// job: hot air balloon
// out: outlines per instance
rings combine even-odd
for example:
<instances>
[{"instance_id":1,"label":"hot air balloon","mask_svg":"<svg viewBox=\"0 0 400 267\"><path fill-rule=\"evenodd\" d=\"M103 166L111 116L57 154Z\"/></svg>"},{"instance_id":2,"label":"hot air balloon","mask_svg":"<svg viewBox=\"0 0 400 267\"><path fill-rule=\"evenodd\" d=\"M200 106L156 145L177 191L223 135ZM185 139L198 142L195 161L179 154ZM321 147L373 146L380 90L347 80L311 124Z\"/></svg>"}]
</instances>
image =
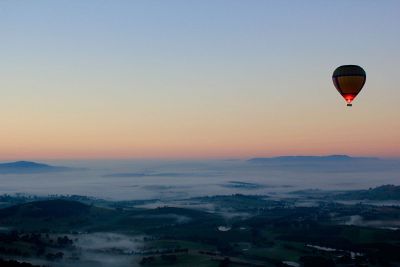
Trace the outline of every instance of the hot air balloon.
<instances>
[{"instance_id":1,"label":"hot air balloon","mask_svg":"<svg viewBox=\"0 0 400 267\"><path fill-rule=\"evenodd\" d=\"M339 92L345 100L347 102L347 106L352 106L352 102L361 90L366 82L366 74L364 70L360 66L354 65L343 65L335 69L332 76L333 81L334 85Z\"/></svg>"}]
</instances>

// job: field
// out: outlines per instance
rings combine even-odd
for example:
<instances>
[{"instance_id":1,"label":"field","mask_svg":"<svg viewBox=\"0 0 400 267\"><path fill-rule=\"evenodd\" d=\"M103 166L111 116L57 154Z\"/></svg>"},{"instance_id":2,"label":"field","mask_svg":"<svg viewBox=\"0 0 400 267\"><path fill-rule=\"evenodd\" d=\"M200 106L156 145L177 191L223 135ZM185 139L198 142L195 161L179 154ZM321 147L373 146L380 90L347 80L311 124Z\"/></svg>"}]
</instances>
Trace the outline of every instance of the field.
<instances>
[{"instance_id":1,"label":"field","mask_svg":"<svg viewBox=\"0 0 400 267\"><path fill-rule=\"evenodd\" d=\"M213 211L208 211L197 208L167 206L155 208L143 208L140 203L123 203L91 200L85 199L78 201L67 197L19 201L13 200L10 204L4 203L5 208L0 209L0 225L4 231L0 234L0 255L7 260L16 259L33 264L53 266L106 266L110 258L121 266L286 266L285 262L307 266L314 266L323 264L327 266L347 266L352 263L370 266L385 264L397 264L400 260L398 253L400 249L400 231L396 230L356 225L348 225L344 219L362 215L367 225L369 219L382 218L382 223L392 221L400 216L400 209L395 207L380 207L364 205L345 205L319 199L318 205L310 207L299 207L293 199L271 200L264 196L230 195L188 199L186 203L194 203L194 207L198 207L204 204L214 207Z\"/></svg>"}]
</instances>

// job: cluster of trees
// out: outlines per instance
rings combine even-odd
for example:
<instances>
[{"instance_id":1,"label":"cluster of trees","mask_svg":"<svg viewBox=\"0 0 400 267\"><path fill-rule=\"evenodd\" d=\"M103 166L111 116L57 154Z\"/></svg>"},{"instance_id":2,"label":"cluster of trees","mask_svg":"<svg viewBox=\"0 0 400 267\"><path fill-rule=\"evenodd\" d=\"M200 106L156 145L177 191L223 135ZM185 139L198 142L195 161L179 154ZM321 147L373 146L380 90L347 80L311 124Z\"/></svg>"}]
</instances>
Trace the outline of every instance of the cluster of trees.
<instances>
[{"instance_id":1,"label":"cluster of trees","mask_svg":"<svg viewBox=\"0 0 400 267\"><path fill-rule=\"evenodd\" d=\"M43 256L45 258L50 261L56 261L62 259L64 255L62 252L58 252L52 253L50 252L46 253L46 247L55 248L63 248L68 247L73 245L73 240L67 237L68 236L58 237L52 240L48 234L34 233L27 233L15 231L12 231L8 233L0 233L0 253L4 255L20 256L25 257L30 257L32 253L39 257ZM34 251L23 249L25 246L17 247L11 245L18 242L19 243L21 242L31 244L33 245ZM18 264L18 262L16 263L11 262L6 264ZM7 266L0 263L0 266Z\"/></svg>"},{"instance_id":2,"label":"cluster of trees","mask_svg":"<svg viewBox=\"0 0 400 267\"><path fill-rule=\"evenodd\" d=\"M162 262L169 264L173 264L173 263L177 262L178 258L177 255L173 254L163 254L158 258L160 258ZM139 265L149 265L153 264L156 260L156 257L154 256L151 256L147 257L143 257L139 263L141 264Z\"/></svg>"},{"instance_id":3,"label":"cluster of trees","mask_svg":"<svg viewBox=\"0 0 400 267\"><path fill-rule=\"evenodd\" d=\"M2 246L0 246L0 253L4 255L10 255L17 256L28 257L31 255L25 251L23 251L18 248L10 248ZM2 266L1 264L0 266Z\"/></svg>"},{"instance_id":4,"label":"cluster of trees","mask_svg":"<svg viewBox=\"0 0 400 267\"><path fill-rule=\"evenodd\" d=\"M63 258L64 254L65 253L59 252L55 253L47 253L46 255L46 259L50 261L54 261L61 260Z\"/></svg>"},{"instance_id":5,"label":"cluster of trees","mask_svg":"<svg viewBox=\"0 0 400 267\"><path fill-rule=\"evenodd\" d=\"M57 240L57 244L62 247L72 246L73 244L73 240L68 238L69 237L66 236L62 237L58 237Z\"/></svg>"},{"instance_id":6,"label":"cluster of trees","mask_svg":"<svg viewBox=\"0 0 400 267\"><path fill-rule=\"evenodd\" d=\"M5 233L0 233L0 243L4 243L9 244L16 242L23 242L33 244L37 246L42 246L49 245L57 247L65 247L73 245L73 240L66 236L58 237L54 240L50 238L49 234L33 233L26 233L22 231L14 231L16 230Z\"/></svg>"}]
</instances>

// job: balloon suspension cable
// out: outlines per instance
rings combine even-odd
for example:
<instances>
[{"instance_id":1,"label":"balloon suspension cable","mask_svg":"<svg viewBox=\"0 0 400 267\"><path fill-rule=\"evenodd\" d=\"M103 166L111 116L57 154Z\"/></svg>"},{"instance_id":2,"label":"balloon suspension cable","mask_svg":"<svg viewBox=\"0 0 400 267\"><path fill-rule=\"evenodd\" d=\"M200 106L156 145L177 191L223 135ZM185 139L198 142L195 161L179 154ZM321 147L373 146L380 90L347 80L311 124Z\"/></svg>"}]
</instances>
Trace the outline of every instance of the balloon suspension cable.
<instances>
[{"instance_id":1,"label":"balloon suspension cable","mask_svg":"<svg viewBox=\"0 0 400 267\"><path fill-rule=\"evenodd\" d=\"M352 107L352 104L350 103L347 104L348 107Z\"/></svg>"}]
</instances>

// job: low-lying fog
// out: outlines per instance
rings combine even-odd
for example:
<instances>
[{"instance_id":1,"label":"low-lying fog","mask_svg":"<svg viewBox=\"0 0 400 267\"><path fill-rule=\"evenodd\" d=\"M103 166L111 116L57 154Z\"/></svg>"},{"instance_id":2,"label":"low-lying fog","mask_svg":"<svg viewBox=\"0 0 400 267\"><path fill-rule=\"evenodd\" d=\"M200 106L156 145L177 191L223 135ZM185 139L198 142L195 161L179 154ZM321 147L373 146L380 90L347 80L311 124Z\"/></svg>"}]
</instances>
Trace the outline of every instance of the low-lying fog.
<instances>
[{"instance_id":1,"label":"low-lying fog","mask_svg":"<svg viewBox=\"0 0 400 267\"><path fill-rule=\"evenodd\" d=\"M63 259L59 260L55 262L32 258L29 262L48 266L71 267L121 267L128 266L132 267L139 266L139 262L140 256L134 256L135 252L139 251L143 243L143 236L137 236L135 237L121 234L109 233L92 233L90 234L85 234L67 235L70 239L74 240L74 248L72 249L56 250L64 253Z\"/></svg>"},{"instance_id":2,"label":"low-lying fog","mask_svg":"<svg viewBox=\"0 0 400 267\"><path fill-rule=\"evenodd\" d=\"M352 189L363 189L384 184L399 184L400 172L400 162L382 160L372 163L358 164L354 166L347 164L343 166L339 164L326 167L316 166L296 167L280 164L257 164L241 160L217 161L156 161L152 160L142 161L52 161L43 162L53 165L81 168L73 171L48 173L22 174L0 174L0 194L22 193L39 195L60 194L76 194L116 200L127 199L177 199L197 196L240 193L247 194L267 194L285 192L310 188L347 190Z\"/></svg>"}]
</instances>

